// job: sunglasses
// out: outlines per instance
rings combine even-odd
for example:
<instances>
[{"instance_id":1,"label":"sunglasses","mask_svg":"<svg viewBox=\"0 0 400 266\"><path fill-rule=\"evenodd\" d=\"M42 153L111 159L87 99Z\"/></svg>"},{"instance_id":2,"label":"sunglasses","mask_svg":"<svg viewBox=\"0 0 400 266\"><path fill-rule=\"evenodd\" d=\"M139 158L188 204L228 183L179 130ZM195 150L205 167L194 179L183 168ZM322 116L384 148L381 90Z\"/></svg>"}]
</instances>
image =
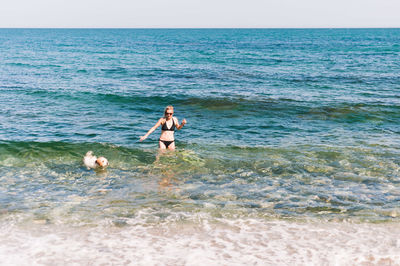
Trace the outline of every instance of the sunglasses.
<instances>
[{"instance_id":1,"label":"sunglasses","mask_svg":"<svg viewBox=\"0 0 400 266\"><path fill-rule=\"evenodd\" d=\"M169 113L167 112L164 114L169 115L173 115L173 113Z\"/></svg>"}]
</instances>

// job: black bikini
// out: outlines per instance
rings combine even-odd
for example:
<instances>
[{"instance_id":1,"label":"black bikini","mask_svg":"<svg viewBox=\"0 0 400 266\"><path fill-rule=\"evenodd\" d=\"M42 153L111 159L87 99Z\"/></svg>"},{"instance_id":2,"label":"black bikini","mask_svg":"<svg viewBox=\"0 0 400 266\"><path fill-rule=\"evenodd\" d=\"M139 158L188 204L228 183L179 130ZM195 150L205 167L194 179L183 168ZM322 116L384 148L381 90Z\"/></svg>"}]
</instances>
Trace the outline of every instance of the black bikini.
<instances>
[{"instance_id":1,"label":"black bikini","mask_svg":"<svg viewBox=\"0 0 400 266\"><path fill-rule=\"evenodd\" d=\"M175 125L173 117L172 120L172 125L169 129L167 126L166 121L165 122L162 126L161 129L163 131L175 131L176 126ZM159 139L159 141L161 141L166 147L167 149L168 147L168 146L174 142L174 140L170 141L163 140Z\"/></svg>"},{"instance_id":2,"label":"black bikini","mask_svg":"<svg viewBox=\"0 0 400 266\"><path fill-rule=\"evenodd\" d=\"M172 120L173 122L171 128L168 128L166 122L167 122L166 120L164 124L163 124L161 129L163 130L161 131L175 131L175 126L176 128L173 117Z\"/></svg>"},{"instance_id":3,"label":"black bikini","mask_svg":"<svg viewBox=\"0 0 400 266\"><path fill-rule=\"evenodd\" d=\"M166 148L168 148L168 146L174 142L175 141L168 141L162 140L158 140L161 141L163 143L165 143L163 144L167 147Z\"/></svg>"}]
</instances>

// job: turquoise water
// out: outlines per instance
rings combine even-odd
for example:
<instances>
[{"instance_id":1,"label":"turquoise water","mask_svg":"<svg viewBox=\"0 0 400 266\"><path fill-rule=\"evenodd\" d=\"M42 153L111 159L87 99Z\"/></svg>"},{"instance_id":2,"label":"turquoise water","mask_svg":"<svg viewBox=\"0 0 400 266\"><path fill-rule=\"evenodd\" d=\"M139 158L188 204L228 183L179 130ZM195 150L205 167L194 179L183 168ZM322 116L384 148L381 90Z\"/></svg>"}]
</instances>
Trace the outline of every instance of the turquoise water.
<instances>
[{"instance_id":1,"label":"turquoise water","mask_svg":"<svg viewBox=\"0 0 400 266\"><path fill-rule=\"evenodd\" d=\"M367 227L378 223L398 225L400 217L400 139L400 29L394 29L286 29L139 29L135 30L47 29L0 29L0 228L15 228L29 234L40 229L20 229L34 225L45 228L62 227L64 232L101 226L102 230L138 231L137 224L153 230L162 224L168 228L185 225L194 230L198 226L209 232L203 223L221 224L230 228L231 223L238 224L239 230L248 230L249 219L265 226L271 221L297 223L311 222L323 227L327 223L338 223L339 228L348 223L360 223ZM141 144L138 140L161 118L165 105L175 106L175 114L180 121L185 117L189 123L176 134L177 151L159 155L157 148L160 128ZM81 165L82 158L89 149L108 158L110 165L105 172L88 171ZM212 257L219 252L216 244L216 252L207 257L221 263L228 258ZM259 263L265 261L255 253L253 259L240 261ZM145 230L140 239L150 239L154 232ZM8 234L9 239L20 239L16 232ZM233 248L228 256L241 256ZM400 247L398 243L391 246L396 254ZM215 236L209 245L224 239ZM393 262L398 258L389 254L387 258ZM316 265L325 262L317 256Z\"/></svg>"}]
</instances>

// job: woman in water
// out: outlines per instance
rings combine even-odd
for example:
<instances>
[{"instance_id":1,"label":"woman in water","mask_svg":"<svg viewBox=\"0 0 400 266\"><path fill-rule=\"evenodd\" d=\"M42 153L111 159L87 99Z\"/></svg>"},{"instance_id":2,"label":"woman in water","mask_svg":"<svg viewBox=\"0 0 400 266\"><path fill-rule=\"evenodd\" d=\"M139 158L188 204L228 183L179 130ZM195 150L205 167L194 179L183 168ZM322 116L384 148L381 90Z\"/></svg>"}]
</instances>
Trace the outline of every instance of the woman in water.
<instances>
[{"instance_id":1,"label":"woman in water","mask_svg":"<svg viewBox=\"0 0 400 266\"><path fill-rule=\"evenodd\" d=\"M179 130L186 124L186 120L183 119L181 124L178 123L178 119L175 117L173 117L173 106L166 106L164 113L164 117L160 118L156 124L143 136L140 137L140 141L144 140L155 130L162 124L161 131L161 135L159 139L159 149L168 149L173 150L175 149L174 134L175 128Z\"/></svg>"}]
</instances>

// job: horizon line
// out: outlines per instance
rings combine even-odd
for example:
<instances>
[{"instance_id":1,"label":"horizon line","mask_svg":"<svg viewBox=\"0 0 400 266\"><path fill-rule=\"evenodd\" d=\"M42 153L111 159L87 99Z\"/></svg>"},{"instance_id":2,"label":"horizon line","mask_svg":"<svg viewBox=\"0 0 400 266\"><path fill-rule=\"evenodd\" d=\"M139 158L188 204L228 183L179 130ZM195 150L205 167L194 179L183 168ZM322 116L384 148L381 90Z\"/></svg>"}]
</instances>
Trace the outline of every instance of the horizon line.
<instances>
[{"instance_id":1,"label":"horizon line","mask_svg":"<svg viewBox=\"0 0 400 266\"><path fill-rule=\"evenodd\" d=\"M0 29L400 29L400 27L0 27Z\"/></svg>"}]
</instances>

